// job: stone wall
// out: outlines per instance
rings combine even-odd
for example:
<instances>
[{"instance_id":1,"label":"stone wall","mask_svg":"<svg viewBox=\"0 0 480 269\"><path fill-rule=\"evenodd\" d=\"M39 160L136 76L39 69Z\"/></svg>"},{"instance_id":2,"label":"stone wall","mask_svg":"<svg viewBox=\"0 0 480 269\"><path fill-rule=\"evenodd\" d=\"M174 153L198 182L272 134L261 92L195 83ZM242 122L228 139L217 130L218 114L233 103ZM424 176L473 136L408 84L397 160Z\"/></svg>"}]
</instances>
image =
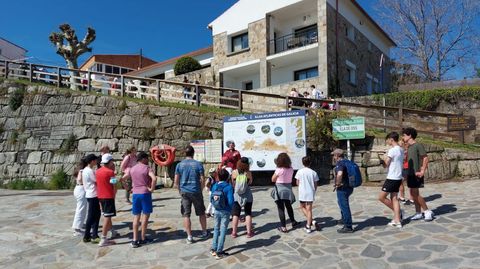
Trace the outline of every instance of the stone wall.
<instances>
[{"instance_id":1,"label":"stone wall","mask_svg":"<svg viewBox=\"0 0 480 269\"><path fill-rule=\"evenodd\" d=\"M223 115L212 113L202 113L194 109L190 110L126 101L119 98L86 94L78 92L60 92L56 89L43 86L27 86L6 81L0 84L0 112L0 179L7 180L18 178L29 178L47 180L51 174L62 167L70 175L75 165L85 153L97 153L101 147L107 145L111 148L118 167L123 154L128 147L135 146L140 150L148 151L153 145L166 143L180 149L178 156L189 141L207 133L212 138L221 138L221 132ZM23 105L13 112L8 105L10 93L22 87L28 92L24 95ZM66 143L74 135L73 148L65 149Z\"/></svg>"},{"instance_id":2,"label":"stone wall","mask_svg":"<svg viewBox=\"0 0 480 269\"><path fill-rule=\"evenodd\" d=\"M339 74L339 82L340 96L355 96L367 94L367 78L366 73L370 74L380 82L381 78L380 72L378 66L382 52L372 43L369 51L369 40L360 32L355 27L355 40L353 41L346 36L346 27L352 25L339 13L338 38L339 42L338 46ZM335 49L336 49L335 24L335 9L331 6L327 4L328 42L328 78L329 92L334 91L336 83L336 70L335 66L336 62ZM351 84L347 80L346 60L356 65L356 85ZM384 76L384 89L391 89L391 77L388 71L388 67L391 63L390 59L386 56ZM379 87L376 91L380 91Z\"/></svg>"}]
</instances>

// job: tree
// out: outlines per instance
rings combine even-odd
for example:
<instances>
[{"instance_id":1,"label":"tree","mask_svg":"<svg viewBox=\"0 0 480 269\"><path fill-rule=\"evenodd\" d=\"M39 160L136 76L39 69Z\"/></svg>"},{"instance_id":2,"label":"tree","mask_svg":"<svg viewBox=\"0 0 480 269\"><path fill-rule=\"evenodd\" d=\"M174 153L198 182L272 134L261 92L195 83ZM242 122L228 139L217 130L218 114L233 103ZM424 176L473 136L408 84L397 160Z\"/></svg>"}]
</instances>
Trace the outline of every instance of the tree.
<instances>
[{"instance_id":1,"label":"tree","mask_svg":"<svg viewBox=\"0 0 480 269\"><path fill-rule=\"evenodd\" d=\"M424 82L424 78L419 74L416 72L416 68L413 65L409 64L405 64L398 62L394 62L393 61L391 70L392 78L392 89L394 90L398 90L399 86L402 85L411 84L415 84Z\"/></svg>"},{"instance_id":2,"label":"tree","mask_svg":"<svg viewBox=\"0 0 480 269\"><path fill-rule=\"evenodd\" d=\"M183 57L177 60L177 61L174 67L174 71L175 75L179 75L195 71L201 69L202 67L199 62L195 59L187 56L188 57Z\"/></svg>"},{"instance_id":3,"label":"tree","mask_svg":"<svg viewBox=\"0 0 480 269\"><path fill-rule=\"evenodd\" d=\"M80 43L78 39L74 29L68 24L63 24L59 26L60 32L54 32L50 34L49 39L56 48L56 53L63 57L67 63L67 67L71 69L78 69L78 64L77 60L79 56L87 52L91 52L92 48L87 46L95 40L96 36L95 30L89 27L86 34L84 38ZM70 82L71 84L71 88L75 90L75 82L78 81L74 79L73 76L78 77L78 72L70 72L71 76Z\"/></svg>"},{"instance_id":4,"label":"tree","mask_svg":"<svg viewBox=\"0 0 480 269\"><path fill-rule=\"evenodd\" d=\"M380 0L379 11L382 23L398 44L398 60L412 65L416 73L420 74L427 82L438 81L446 78L451 70L467 64L474 59L475 54L479 51L478 45L480 40L478 30L475 24L480 12L480 1L476 0Z\"/></svg>"}]
</instances>

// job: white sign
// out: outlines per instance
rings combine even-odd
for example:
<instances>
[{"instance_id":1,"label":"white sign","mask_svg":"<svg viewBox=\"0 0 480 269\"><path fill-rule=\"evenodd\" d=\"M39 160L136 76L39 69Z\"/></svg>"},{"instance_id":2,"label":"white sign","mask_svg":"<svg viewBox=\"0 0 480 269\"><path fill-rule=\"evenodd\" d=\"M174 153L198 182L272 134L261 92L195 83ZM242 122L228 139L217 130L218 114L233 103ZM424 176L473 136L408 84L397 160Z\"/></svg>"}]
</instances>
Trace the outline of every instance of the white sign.
<instances>
[{"instance_id":1,"label":"white sign","mask_svg":"<svg viewBox=\"0 0 480 269\"><path fill-rule=\"evenodd\" d=\"M292 161L292 167L295 169L303 168L301 160L306 154L305 112L301 110L292 111L258 114L229 117L224 117L224 127L223 131L224 139L224 148L228 148L231 142L234 142L242 157L249 157L252 171L272 171L276 169L275 160L279 153L286 152L290 157Z\"/></svg>"}]
</instances>

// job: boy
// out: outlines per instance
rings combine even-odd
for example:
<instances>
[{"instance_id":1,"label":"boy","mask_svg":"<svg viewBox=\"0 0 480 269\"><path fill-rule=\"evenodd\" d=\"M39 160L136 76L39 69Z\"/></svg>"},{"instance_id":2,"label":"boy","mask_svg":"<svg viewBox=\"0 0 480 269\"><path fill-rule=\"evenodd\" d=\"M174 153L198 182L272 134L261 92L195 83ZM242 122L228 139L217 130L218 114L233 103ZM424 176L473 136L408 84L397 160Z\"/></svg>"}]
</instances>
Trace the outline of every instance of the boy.
<instances>
[{"instance_id":1,"label":"boy","mask_svg":"<svg viewBox=\"0 0 480 269\"><path fill-rule=\"evenodd\" d=\"M86 162L88 165L83 169L82 174L83 185L85 190L85 196L87 200L88 206L87 217L84 236L83 240L85 243L90 242L98 244L100 242L100 238L98 236L98 229L100 217L101 213L97 193L96 179L94 170L97 165L98 157L94 154L90 154L85 157Z\"/></svg>"},{"instance_id":2,"label":"boy","mask_svg":"<svg viewBox=\"0 0 480 269\"><path fill-rule=\"evenodd\" d=\"M297 171L295 177L298 186L300 206L301 210L307 219L307 223L304 229L305 233L310 233L316 229L316 224L312 219L312 205L315 198L315 194L317 187L319 179L318 175L315 171L310 168L311 162L310 157L306 156L302 158L303 168Z\"/></svg>"},{"instance_id":3,"label":"boy","mask_svg":"<svg viewBox=\"0 0 480 269\"><path fill-rule=\"evenodd\" d=\"M113 162L113 156L109 153L104 153L101 158L101 168L97 169L95 174L96 174L98 198L99 200L104 218L101 239L99 245L101 247L110 245L115 244L115 242L107 239L107 233L113 228L112 221L112 217L116 216L115 199L116 190L115 187L116 182L115 173L115 166ZM112 236L114 236L114 232L112 232Z\"/></svg>"},{"instance_id":4,"label":"boy","mask_svg":"<svg viewBox=\"0 0 480 269\"><path fill-rule=\"evenodd\" d=\"M403 141L408 144L408 156L407 158L408 162L407 185L410 190L410 194L414 201L416 212L416 214L409 219L414 220L419 220L423 218L426 221L433 221L433 212L429 210L424 199L419 192L419 188L424 188L424 177L428 164L428 156L423 146L416 142L417 132L415 128L410 127L403 129L402 134ZM421 210L423 210L423 215L421 211Z\"/></svg>"},{"instance_id":5,"label":"boy","mask_svg":"<svg viewBox=\"0 0 480 269\"><path fill-rule=\"evenodd\" d=\"M216 256L216 260L221 259L229 255L229 254L223 251L224 243L227 230L229 222L230 213L232 210L234 202L233 189L231 185L227 181L230 175L226 169L223 169L218 172L218 176L219 182L213 185L211 193L210 200L215 207L216 211L214 217L214 230L212 246L210 252L212 256Z\"/></svg>"},{"instance_id":6,"label":"boy","mask_svg":"<svg viewBox=\"0 0 480 269\"><path fill-rule=\"evenodd\" d=\"M399 138L399 134L396 132L391 132L386 137L386 142L390 147L384 160L380 160L383 167L388 169L387 177L379 196L378 200L384 204L394 212L394 219L387 225L400 228L402 227L402 216L399 202L397 196L403 178L402 174L404 151L398 144ZM390 199L386 198L390 193Z\"/></svg>"}]
</instances>

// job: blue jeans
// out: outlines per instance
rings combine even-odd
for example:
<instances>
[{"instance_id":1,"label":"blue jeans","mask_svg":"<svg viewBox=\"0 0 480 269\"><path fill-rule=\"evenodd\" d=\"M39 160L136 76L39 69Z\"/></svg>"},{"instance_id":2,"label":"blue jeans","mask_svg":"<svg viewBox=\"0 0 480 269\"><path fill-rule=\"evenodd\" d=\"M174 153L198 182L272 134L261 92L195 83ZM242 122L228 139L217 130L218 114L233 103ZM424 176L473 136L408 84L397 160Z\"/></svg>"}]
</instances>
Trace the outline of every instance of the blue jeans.
<instances>
[{"instance_id":1,"label":"blue jeans","mask_svg":"<svg viewBox=\"0 0 480 269\"><path fill-rule=\"evenodd\" d=\"M214 232L213 236L212 249L216 252L218 253L223 251L224 244L229 221L230 212L226 211L221 211L217 210L215 211L214 220L215 220L214 227Z\"/></svg>"},{"instance_id":2,"label":"blue jeans","mask_svg":"<svg viewBox=\"0 0 480 269\"><path fill-rule=\"evenodd\" d=\"M338 205L341 211L342 219L344 223L344 226L348 228L352 228L352 218L349 203L349 197L353 192L353 188L349 187L341 187L336 189Z\"/></svg>"}]
</instances>

